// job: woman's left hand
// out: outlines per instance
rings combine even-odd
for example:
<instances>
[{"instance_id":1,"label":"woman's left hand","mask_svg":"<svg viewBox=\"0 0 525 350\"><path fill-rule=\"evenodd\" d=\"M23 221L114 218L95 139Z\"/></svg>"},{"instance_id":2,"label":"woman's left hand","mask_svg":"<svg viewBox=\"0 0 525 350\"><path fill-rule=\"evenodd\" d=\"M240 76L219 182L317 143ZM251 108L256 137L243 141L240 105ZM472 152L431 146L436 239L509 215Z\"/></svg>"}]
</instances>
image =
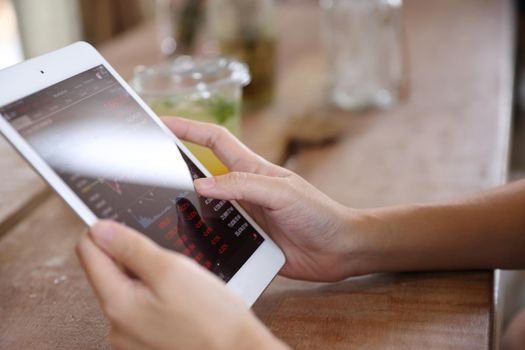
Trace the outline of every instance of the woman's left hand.
<instances>
[{"instance_id":1,"label":"woman's left hand","mask_svg":"<svg viewBox=\"0 0 525 350\"><path fill-rule=\"evenodd\" d=\"M110 342L118 349L234 349L285 348L285 345L272 335L255 317L240 298L231 293L219 279L186 257L162 248L145 236L115 222L103 221L96 224L89 233L82 237L77 247L77 253L90 282L95 290L103 311L111 323ZM137 277L133 278L123 271L127 271Z\"/></svg>"}]
</instances>

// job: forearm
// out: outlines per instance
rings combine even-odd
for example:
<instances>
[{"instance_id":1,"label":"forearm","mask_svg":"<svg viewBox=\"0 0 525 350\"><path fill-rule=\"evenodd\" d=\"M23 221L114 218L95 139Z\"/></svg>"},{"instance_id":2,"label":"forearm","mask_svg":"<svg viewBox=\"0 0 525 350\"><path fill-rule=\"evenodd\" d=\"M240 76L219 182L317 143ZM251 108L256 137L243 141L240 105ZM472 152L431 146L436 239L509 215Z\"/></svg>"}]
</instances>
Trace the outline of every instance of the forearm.
<instances>
[{"instance_id":1,"label":"forearm","mask_svg":"<svg viewBox=\"0 0 525 350\"><path fill-rule=\"evenodd\" d=\"M525 268L525 180L510 185L482 193L464 200L432 205L412 205L365 211L360 223L363 236L359 241L363 263L362 269L368 272L453 269L512 268Z\"/></svg>"}]
</instances>

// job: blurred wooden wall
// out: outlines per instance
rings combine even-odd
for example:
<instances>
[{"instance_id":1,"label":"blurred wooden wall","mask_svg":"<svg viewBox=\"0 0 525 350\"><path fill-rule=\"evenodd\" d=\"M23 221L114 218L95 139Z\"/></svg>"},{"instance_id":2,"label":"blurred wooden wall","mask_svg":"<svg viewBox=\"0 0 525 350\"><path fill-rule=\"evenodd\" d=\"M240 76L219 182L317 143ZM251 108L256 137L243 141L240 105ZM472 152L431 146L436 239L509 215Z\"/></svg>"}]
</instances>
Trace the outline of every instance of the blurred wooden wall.
<instances>
[{"instance_id":1,"label":"blurred wooden wall","mask_svg":"<svg viewBox=\"0 0 525 350\"><path fill-rule=\"evenodd\" d=\"M152 16L154 7L155 1L151 0L79 0L83 25L83 33L85 40L96 46L129 29L139 24L148 18Z\"/></svg>"}]
</instances>

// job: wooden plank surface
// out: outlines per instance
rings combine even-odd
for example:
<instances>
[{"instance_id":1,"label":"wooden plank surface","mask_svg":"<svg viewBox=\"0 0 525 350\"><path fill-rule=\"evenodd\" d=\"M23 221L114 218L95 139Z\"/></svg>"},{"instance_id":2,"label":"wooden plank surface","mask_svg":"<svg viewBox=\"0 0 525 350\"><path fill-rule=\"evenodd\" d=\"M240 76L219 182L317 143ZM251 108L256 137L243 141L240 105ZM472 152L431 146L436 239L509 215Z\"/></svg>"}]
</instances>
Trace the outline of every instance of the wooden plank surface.
<instances>
[{"instance_id":1,"label":"wooden plank surface","mask_svg":"<svg viewBox=\"0 0 525 350\"><path fill-rule=\"evenodd\" d=\"M492 278L490 274L477 272L457 273L424 273L382 274L353 278L340 283L327 284L309 283L278 278L254 307L255 312L275 334L296 349L469 349L489 349L490 310Z\"/></svg>"},{"instance_id":2,"label":"wooden plank surface","mask_svg":"<svg viewBox=\"0 0 525 350\"><path fill-rule=\"evenodd\" d=\"M254 307L256 314L279 336L296 348L305 349L328 348L332 349L365 348L413 348L446 349L451 348L480 349L489 332L489 314L491 279L489 273L455 273L382 274L354 278L337 284L316 284L277 278ZM105 339L107 328L94 296L73 253L73 247L79 235L85 228L75 214L54 195L14 230L0 239L0 316L0 349L109 349Z\"/></svg>"},{"instance_id":3,"label":"wooden plank surface","mask_svg":"<svg viewBox=\"0 0 525 350\"><path fill-rule=\"evenodd\" d=\"M505 145L505 112L510 106L509 49L510 1L461 0L427 1L406 1L406 18L411 59L411 99L392 111L353 116L337 113L337 124L343 118L345 133L339 142L328 146L303 150L289 165L326 192L342 202L356 206L377 206L408 201L440 199L466 193L495 184L503 168ZM450 348L477 349L488 348L490 343L492 274L487 272L461 272L454 273L383 274L350 279L340 283L327 285L276 279L254 307L255 312L279 336L296 348L446 349ZM0 240L0 348L46 349L107 348L104 338L107 331L96 302L73 255L73 244L84 227L54 195ZM244 119L244 140L258 152L273 160L278 159L295 131L304 125L295 118L324 109L320 88L323 77L322 56L319 51L316 7L290 3L280 14L282 37L280 61L287 63L280 68L277 102L269 109ZM140 63L152 64L158 59L150 52L152 27L141 29L105 48L105 56L128 78L133 66ZM16 169L29 169L18 164Z\"/></svg>"},{"instance_id":4,"label":"wooden plank surface","mask_svg":"<svg viewBox=\"0 0 525 350\"><path fill-rule=\"evenodd\" d=\"M49 194L49 188L29 166L1 136L0 139L0 236L11 228L18 222L32 209L41 203L45 197Z\"/></svg>"},{"instance_id":5,"label":"wooden plank surface","mask_svg":"<svg viewBox=\"0 0 525 350\"><path fill-rule=\"evenodd\" d=\"M81 269L74 253L74 245L84 228L78 217L54 194L12 231L0 238L0 349L37 349L41 350L74 349L109 349L106 339L107 327L94 295Z\"/></svg>"},{"instance_id":6,"label":"wooden plank surface","mask_svg":"<svg viewBox=\"0 0 525 350\"><path fill-rule=\"evenodd\" d=\"M406 2L405 14L410 64L410 97L394 109L347 116L345 137L339 142L324 148L312 148L301 153L290 166L327 194L345 204L360 207L381 206L418 201L430 201L450 198L504 183L508 161L510 113L512 93L513 65L513 14L511 1L451 1ZM303 84L303 89L316 89L317 87Z\"/></svg>"}]
</instances>

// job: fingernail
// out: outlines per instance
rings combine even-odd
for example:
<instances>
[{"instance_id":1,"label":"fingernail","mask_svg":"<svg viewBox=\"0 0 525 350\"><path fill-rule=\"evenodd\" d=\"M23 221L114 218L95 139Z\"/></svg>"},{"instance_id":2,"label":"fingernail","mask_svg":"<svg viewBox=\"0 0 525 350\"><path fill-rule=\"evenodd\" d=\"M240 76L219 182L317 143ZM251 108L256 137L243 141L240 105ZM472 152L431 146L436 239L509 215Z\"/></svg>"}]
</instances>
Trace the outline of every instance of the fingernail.
<instances>
[{"instance_id":1,"label":"fingernail","mask_svg":"<svg viewBox=\"0 0 525 350\"><path fill-rule=\"evenodd\" d=\"M199 190L205 190L213 188L215 185L215 178L213 177L207 177L209 178L204 178L196 179L194 182L194 184L198 191Z\"/></svg>"},{"instance_id":2,"label":"fingernail","mask_svg":"<svg viewBox=\"0 0 525 350\"><path fill-rule=\"evenodd\" d=\"M93 238L94 236L95 241L103 245L106 245L112 240L115 233L115 230L112 224L107 222L98 222L97 224L92 227L91 231Z\"/></svg>"}]
</instances>

